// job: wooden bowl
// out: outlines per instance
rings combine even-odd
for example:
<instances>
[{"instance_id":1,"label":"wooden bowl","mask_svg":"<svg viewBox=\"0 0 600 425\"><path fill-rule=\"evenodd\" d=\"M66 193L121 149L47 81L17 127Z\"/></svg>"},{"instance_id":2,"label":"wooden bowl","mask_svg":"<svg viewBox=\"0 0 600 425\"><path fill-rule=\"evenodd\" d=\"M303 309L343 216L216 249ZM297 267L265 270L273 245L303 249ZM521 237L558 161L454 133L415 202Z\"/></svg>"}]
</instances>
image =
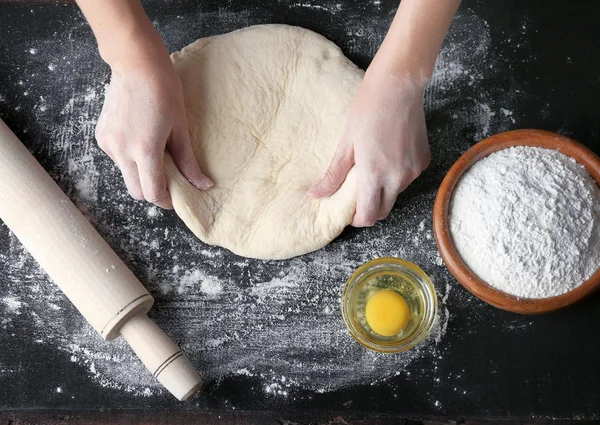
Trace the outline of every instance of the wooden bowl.
<instances>
[{"instance_id":1,"label":"wooden bowl","mask_svg":"<svg viewBox=\"0 0 600 425\"><path fill-rule=\"evenodd\" d=\"M477 276L464 262L455 248L448 225L448 213L453 191L463 174L477 161L496 151L515 146L526 146L539 147L557 150L575 159L587 169L600 187L600 158L587 148L571 139L551 132L536 130L516 130L497 134L478 143L461 156L446 175L438 191L434 206L434 233L441 256L452 275L469 291L482 300L500 309L523 314L540 314L554 311L574 303L589 295L600 286L600 268L584 283L570 292L549 298L535 299L519 298L496 289L489 285Z\"/></svg>"}]
</instances>

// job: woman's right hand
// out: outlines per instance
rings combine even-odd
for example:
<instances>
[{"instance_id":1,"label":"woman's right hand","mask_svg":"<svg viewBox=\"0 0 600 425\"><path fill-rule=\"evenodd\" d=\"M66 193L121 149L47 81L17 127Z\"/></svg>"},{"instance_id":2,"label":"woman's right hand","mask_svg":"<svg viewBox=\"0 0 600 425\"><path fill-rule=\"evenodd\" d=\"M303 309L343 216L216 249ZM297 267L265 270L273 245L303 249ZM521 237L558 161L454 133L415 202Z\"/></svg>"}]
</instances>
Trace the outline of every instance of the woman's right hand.
<instances>
[{"instance_id":1,"label":"woman's right hand","mask_svg":"<svg viewBox=\"0 0 600 425\"><path fill-rule=\"evenodd\" d=\"M191 147L180 79L171 61L167 50L159 35L146 14L139 0L77 0L96 37L101 57L111 66L112 78L96 129L96 137L100 146L119 166L129 192L135 199L144 199L164 208L172 208L172 203L168 192L163 160L166 148L182 174L198 189L205 190L213 185L212 181L201 172Z\"/></svg>"},{"instance_id":2,"label":"woman's right hand","mask_svg":"<svg viewBox=\"0 0 600 425\"><path fill-rule=\"evenodd\" d=\"M164 208L172 208L172 203L167 188L163 159L166 148L181 172L197 189L206 190L214 184L199 168L191 146L180 80L168 56L160 61L153 58L133 62L121 63L113 68L112 77L103 108L96 129L96 137L99 145L115 162L119 166L130 195L136 199L143 199Z\"/></svg>"}]
</instances>

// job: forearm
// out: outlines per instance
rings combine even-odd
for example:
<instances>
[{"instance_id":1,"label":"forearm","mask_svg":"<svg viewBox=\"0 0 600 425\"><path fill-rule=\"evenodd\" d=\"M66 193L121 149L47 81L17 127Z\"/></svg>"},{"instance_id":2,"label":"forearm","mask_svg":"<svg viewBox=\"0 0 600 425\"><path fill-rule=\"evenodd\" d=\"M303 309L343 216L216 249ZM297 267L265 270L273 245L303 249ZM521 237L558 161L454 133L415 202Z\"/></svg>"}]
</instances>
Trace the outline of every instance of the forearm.
<instances>
[{"instance_id":1,"label":"forearm","mask_svg":"<svg viewBox=\"0 0 600 425\"><path fill-rule=\"evenodd\" d=\"M418 86L424 87L432 75L436 59L449 27L460 4L460 0L402 0L392 24L377 54L368 70L368 74L389 76L405 80L408 79L414 82Z\"/></svg>"},{"instance_id":2,"label":"forearm","mask_svg":"<svg viewBox=\"0 0 600 425\"><path fill-rule=\"evenodd\" d=\"M76 0L89 23L96 37L101 57L112 67L126 66L130 63L149 60L168 60L168 53L160 37L147 16L139 0Z\"/></svg>"}]
</instances>

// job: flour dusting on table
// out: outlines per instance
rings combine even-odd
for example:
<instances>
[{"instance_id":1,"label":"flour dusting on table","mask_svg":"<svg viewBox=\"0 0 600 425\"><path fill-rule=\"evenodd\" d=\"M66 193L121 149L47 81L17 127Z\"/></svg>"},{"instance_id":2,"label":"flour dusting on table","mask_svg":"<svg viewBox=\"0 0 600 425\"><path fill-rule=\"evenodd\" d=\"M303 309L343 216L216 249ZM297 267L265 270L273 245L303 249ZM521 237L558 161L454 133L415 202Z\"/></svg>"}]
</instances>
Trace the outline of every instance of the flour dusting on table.
<instances>
[{"instance_id":1,"label":"flour dusting on table","mask_svg":"<svg viewBox=\"0 0 600 425\"><path fill-rule=\"evenodd\" d=\"M451 322L451 299L461 300L437 252L431 228L431 212L436 186L426 172L421 181L429 189L404 194L389 219L370 229L350 229L325 249L287 261L267 262L244 259L219 248L204 245L191 234L173 213L129 198L117 167L94 144L94 127L101 108L108 69L79 70L77 64L93 64L97 59L93 42L74 41L68 34L31 46L47 75L32 76L21 82L37 106L31 109L42 131L29 137L41 139L34 152L57 182L157 299L150 316L181 346L210 385L215 386L235 376L251 380L266 397L288 397L301 388L320 393L355 384L375 383L402 374L407 380L419 378L419 370L411 370L411 362L426 360L435 374L437 360L444 355L444 336ZM73 363L75 371L83 369L98 386L126 391L144 398L165 393L122 340L105 343L50 281L4 225L0 225L0 269L6 283L0 301L0 343L5 343L17 329L15 323L33 323L19 332L34 343L56 348ZM393 355L382 355L363 348L350 337L341 317L340 298L343 285L352 272L365 261L382 256L397 256L415 262L431 276L441 302L434 332L426 343L409 352ZM513 105L493 103L491 94L476 89L485 76L478 66L489 62L489 33L486 22L465 10L457 18L441 54L424 102L429 116L454 115L458 126L470 129L474 140L511 125L511 114L500 113L500 107L513 110ZM154 22L174 51L202 35L198 26L220 19L229 30L246 25L250 19L259 20L250 12L236 13L225 10L219 15L209 15L182 26L180 17L171 16ZM348 24L349 51L373 55L390 22L377 17L363 24L358 13ZM430 133L435 167L444 167L472 142L458 141L438 130ZM65 87L63 97L52 98L43 90L45 78L58 78ZM0 374L11 374L19 368L0 364ZM27 128L17 131L24 141L28 140ZM11 102L19 108L29 103L15 99ZM313 10L302 1L297 8ZM56 52L64 52L63 60L57 61ZM81 32L85 23L72 29ZM77 391L61 386L63 392Z\"/></svg>"}]
</instances>

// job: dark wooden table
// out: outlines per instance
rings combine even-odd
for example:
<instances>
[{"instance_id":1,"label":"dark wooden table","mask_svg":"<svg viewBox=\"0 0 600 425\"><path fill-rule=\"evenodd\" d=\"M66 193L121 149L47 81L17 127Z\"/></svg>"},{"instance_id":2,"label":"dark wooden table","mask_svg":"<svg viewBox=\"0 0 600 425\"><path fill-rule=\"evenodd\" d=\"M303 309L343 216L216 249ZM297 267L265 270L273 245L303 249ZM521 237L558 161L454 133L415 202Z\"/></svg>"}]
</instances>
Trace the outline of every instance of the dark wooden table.
<instances>
[{"instance_id":1,"label":"dark wooden table","mask_svg":"<svg viewBox=\"0 0 600 425\"><path fill-rule=\"evenodd\" d=\"M173 213L159 211L128 198L116 167L94 146L94 120L99 114L109 71L98 57L91 31L74 5L2 0L0 4L0 115L156 297L153 318L182 345L207 381L201 396L181 404L155 386L123 344L104 344L21 248L5 226L0 225L0 423L191 423L353 423L357 424L432 423L523 421L544 423L560 419L600 420L600 338L600 296L596 295L571 308L545 316L527 317L496 310L466 293L441 265L431 234L431 210L437 186L453 162L477 140L497 132L518 128L541 128L569 135L600 153L599 3L591 1L465 1L446 41L425 100L430 140L434 157L432 166L399 200L390 218L371 229L349 230L322 252L284 262L248 261L195 240ZM397 2L348 0L184 1L149 0L143 4L172 52L200 37L255 24L272 22L304 26L333 39L360 67L367 67L392 18ZM346 277L360 262L382 255L402 256L419 264L433 279L442 303L437 339L429 341L420 351L389 357L371 355L353 342L344 329L339 310L339 294Z\"/></svg>"}]
</instances>

